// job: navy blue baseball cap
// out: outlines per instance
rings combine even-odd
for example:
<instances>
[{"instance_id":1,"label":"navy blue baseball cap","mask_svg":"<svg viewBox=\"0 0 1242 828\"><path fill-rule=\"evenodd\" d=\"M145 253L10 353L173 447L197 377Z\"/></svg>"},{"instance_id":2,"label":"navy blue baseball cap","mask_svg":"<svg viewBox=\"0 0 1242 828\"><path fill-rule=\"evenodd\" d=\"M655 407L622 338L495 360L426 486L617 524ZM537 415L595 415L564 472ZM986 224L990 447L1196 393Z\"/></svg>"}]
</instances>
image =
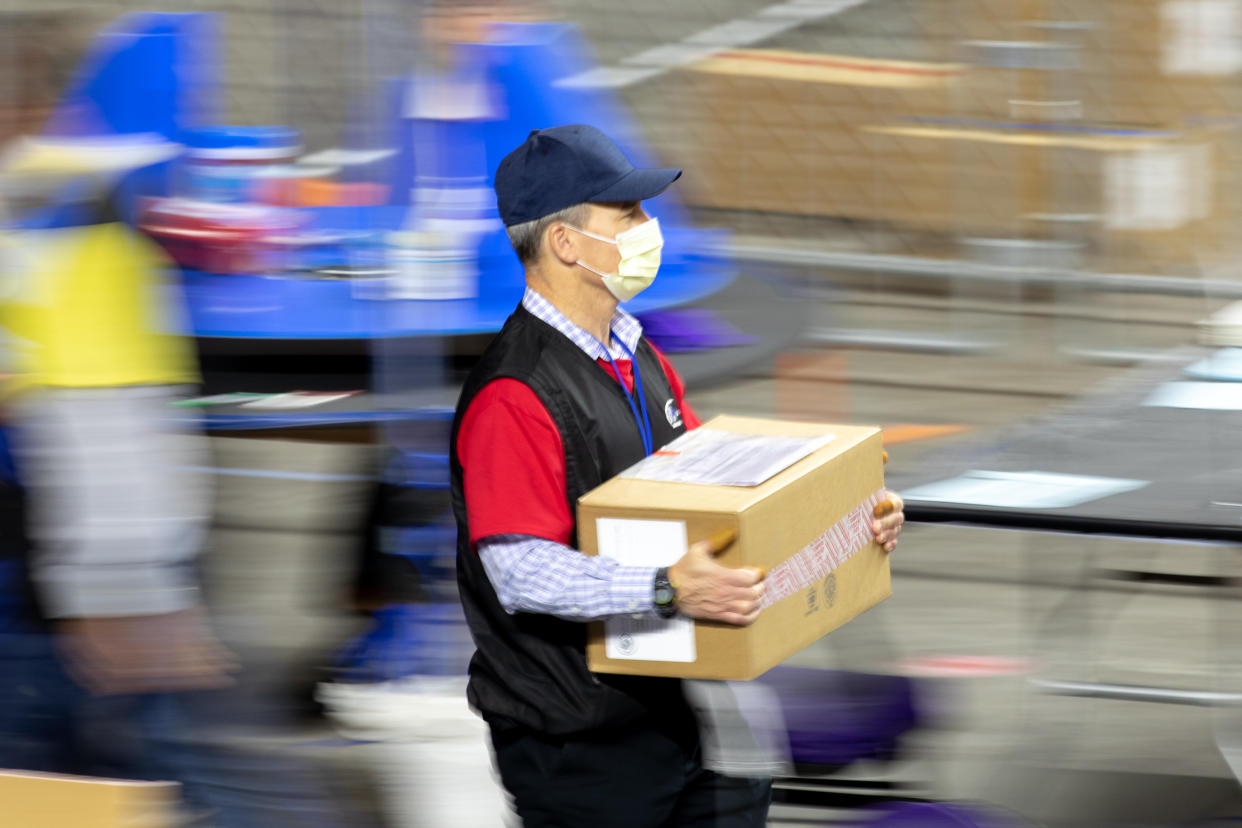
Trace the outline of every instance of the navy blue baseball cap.
<instances>
[{"instance_id":1,"label":"navy blue baseball cap","mask_svg":"<svg viewBox=\"0 0 1242 828\"><path fill-rule=\"evenodd\" d=\"M642 201L657 196L682 175L682 170L669 168L638 169L633 166L613 141L590 125L566 125L532 131L524 142L501 161L495 175L495 188L500 216L507 227L538 219L573 205L585 203Z\"/></svg>"}]
</instances>

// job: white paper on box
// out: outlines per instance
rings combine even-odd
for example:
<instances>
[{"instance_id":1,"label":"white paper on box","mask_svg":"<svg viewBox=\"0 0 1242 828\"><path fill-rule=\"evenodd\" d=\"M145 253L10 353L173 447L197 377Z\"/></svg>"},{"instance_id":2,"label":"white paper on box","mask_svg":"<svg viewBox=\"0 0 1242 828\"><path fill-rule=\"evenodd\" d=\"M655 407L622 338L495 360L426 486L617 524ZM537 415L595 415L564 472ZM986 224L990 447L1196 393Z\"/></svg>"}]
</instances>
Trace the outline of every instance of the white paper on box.
<instances>
[{"instance_id":1,"label":"white paper on box","mask_svg":"<svg viewBox=\"0 0 1242 828\"><path fill-rule=\"evenodd\" d=\"M1200 146L1179 146L1175 147L1157 147L1109 155L1104 164L1107 227L1114 230L1153 231L1176 229L1208 211L1210 192L1207 183L1195 179L1207 175L1206 165L1210 162L1210 156Z\"/></svg>"},{"instance_id":2,"label":"white paper on box","mask_svg":"<svg viewBox=\"0 0 1242 828\"><path fill-rule=\"evenodd\" d=\"M694 620L682 616L666 619L621 615L605 620L606 655L612 659L676 662L694 662L696 658ZM597 518L596 525L598 554L616 559L624 566L668 566L676 562L686 553L688 546L684 521L674 521L609 518Z\"/></svg>"},{"instance_id":3,"label":"white paper on box","mask_svg":"<svg viewBox=\"0 0 1242 828\"><path fill-rule=\"evenodd\" d=\"M750 487L759 485L833 440L835 435L830 434L808 437L753 435L700 428L688 433L621 473L621 477L646 480L707 485L720 485Z\"/></svg>"}]
</instances>

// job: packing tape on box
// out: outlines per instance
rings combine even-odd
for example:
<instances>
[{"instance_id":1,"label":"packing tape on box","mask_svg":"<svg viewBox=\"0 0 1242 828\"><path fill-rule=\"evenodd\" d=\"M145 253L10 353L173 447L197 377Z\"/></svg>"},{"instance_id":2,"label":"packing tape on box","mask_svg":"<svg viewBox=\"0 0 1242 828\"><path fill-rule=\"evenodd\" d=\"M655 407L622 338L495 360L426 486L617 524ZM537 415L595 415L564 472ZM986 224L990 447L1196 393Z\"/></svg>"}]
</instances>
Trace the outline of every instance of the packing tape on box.
<instances>
[{"instance_id":1,"label":"packing tape on box","mask_svg":"<svg viewBox=\"0 0 1242 828\"><path fill-rule=\"evenodd\" d=\"M874 540L872 528L875 507L887 497L887 490L881 488L816 539L770 571L766 579L767 584L762 603L762 609L770 606L821 580Z\"/></svg>"}]
</instances>

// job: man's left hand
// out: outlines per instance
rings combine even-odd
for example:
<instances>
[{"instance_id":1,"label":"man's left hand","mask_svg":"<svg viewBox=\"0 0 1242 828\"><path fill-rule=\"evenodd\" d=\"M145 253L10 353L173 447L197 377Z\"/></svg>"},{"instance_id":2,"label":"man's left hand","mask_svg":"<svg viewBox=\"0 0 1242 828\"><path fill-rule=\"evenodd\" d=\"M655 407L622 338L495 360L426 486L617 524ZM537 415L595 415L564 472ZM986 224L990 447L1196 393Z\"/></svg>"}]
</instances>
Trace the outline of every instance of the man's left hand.
<instances>
[{"instance_id":1,"label":"man's left hand","mask_svg":"<svg viewBox=\"0 0 1242 828\"><path fill-rule=\"evenodd\" d=\"M875 539L883 548L887 552L892 552L896 547L904 522L904 503L901 497L894 492L886 491L886 499L877 504L874 511L875 517L872 526Z\"/></svg>"}]
</instances>

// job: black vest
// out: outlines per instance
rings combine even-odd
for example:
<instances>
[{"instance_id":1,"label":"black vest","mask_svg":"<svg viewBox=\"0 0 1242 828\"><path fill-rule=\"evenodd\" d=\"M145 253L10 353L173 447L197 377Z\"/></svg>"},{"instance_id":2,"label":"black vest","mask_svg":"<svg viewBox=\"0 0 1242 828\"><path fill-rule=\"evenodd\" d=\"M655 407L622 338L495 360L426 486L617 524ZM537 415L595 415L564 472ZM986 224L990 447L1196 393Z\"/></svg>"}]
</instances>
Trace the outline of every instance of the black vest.
<instances>
[{"instance_id":1,"label":"black vest","mask_svg":"<svg viewBox=\"0 0 1242 828\"><path fill-rule=\"evenodd\" d=\"M579 497L645 456L640 433L620 384L564 335L519 306L468 377L458 403L451 441L452 501L458 529L457 567L460 596L477 650L470 664L469 701L496 728L520 726L553 736L612 728L642 719L677 730L693 724L678 680L604 675L588 671L585 659L586 624L533 613L508 614L501 606L476 552L471 549L463 488L463 470L455 447L462 418L474 396L489 382L503 377L521 381L534 391L556 424L564 446L568 501L572 513ZM669 417L673 392L654 351L644 339L635 351L656 449L685 432L680 416Z\"/></svg>"}]
</instances>

